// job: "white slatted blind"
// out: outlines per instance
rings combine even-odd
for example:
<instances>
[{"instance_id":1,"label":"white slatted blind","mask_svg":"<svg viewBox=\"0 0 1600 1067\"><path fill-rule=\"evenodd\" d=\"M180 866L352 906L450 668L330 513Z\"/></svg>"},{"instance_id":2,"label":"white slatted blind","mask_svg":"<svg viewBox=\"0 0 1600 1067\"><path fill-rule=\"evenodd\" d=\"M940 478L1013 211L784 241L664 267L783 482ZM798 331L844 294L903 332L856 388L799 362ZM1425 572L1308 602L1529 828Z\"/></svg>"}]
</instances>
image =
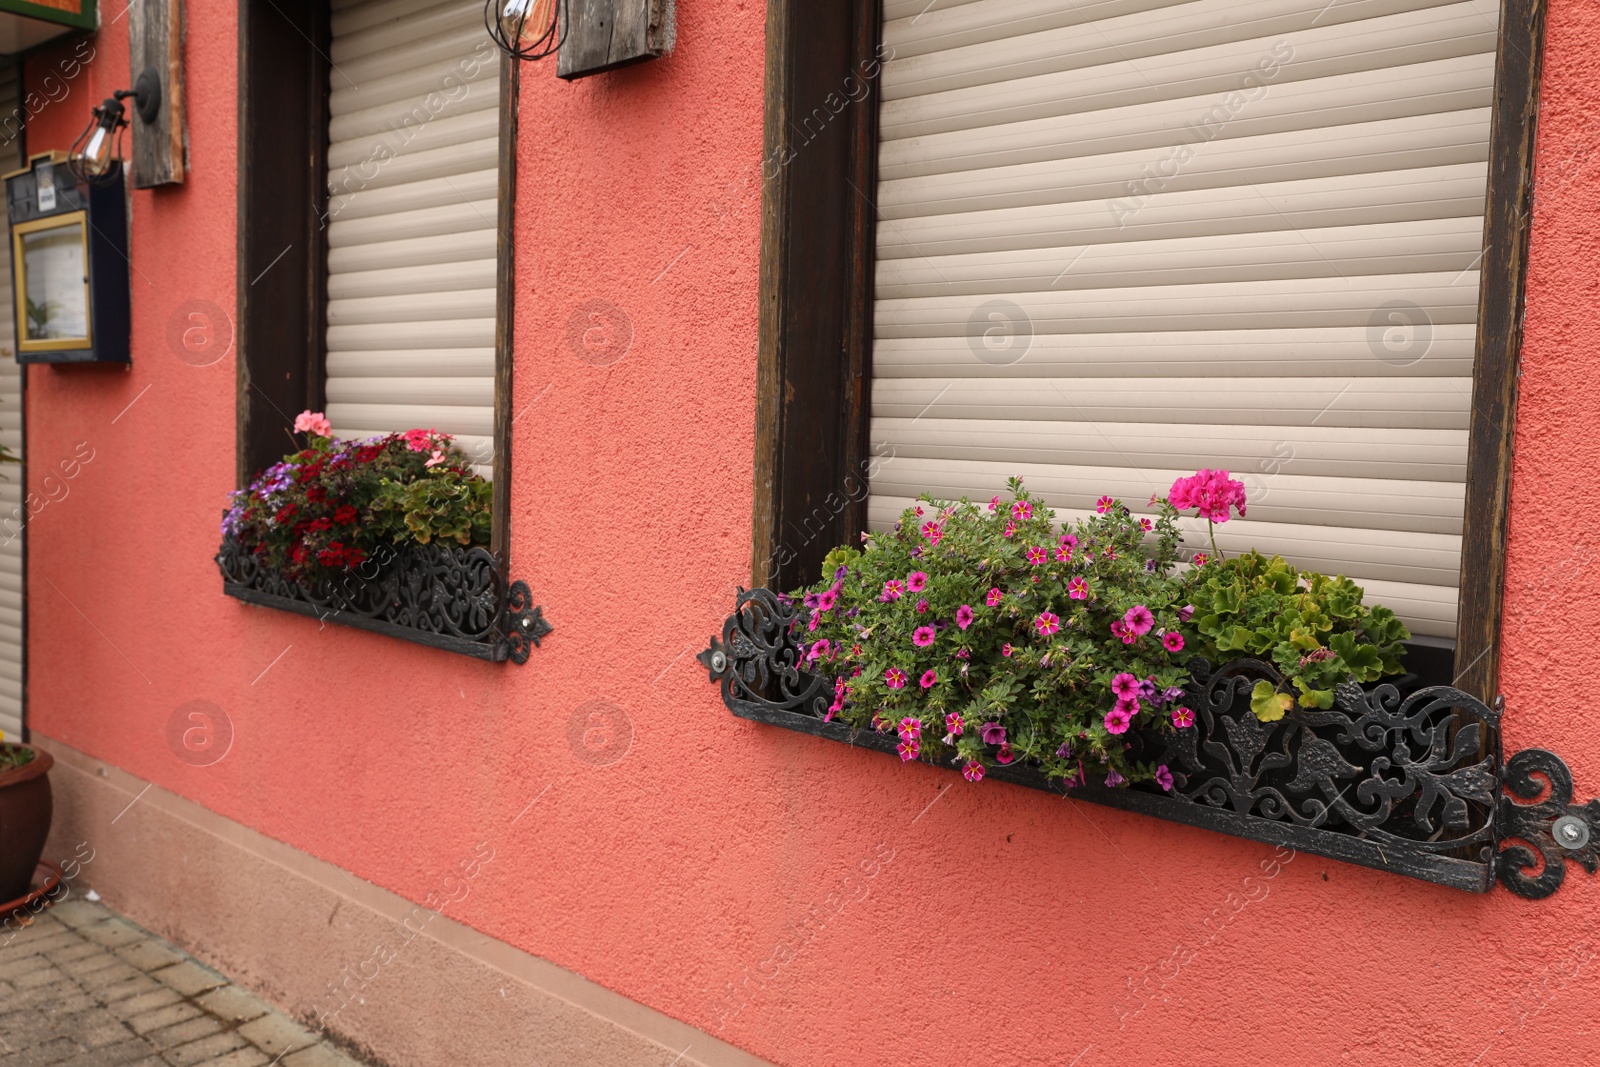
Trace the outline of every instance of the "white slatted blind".
<instances>
[{"instance_id":1,"label":"white slatted blind","mask_svg":"<svg viewBox=\"0 0 1600 1067\"><path fill-rule=\"evenodd\" d=\"M1137 506L1197 467L1226 467L1250 487L1250 517L1219 528L1218 545L1229 553L1251 546L1360 581L1421 635L1454 636L1498 6L1496 0L1079 0L885 0L884 44L893 50L883 74L871 441L883 462L868 505L872 526L888 526L918 492L987 499L1016 473L1065 518L1085 514L1103 492Z\"/></svg>"},{"instance_id":2,"label":"white slatted blind","mask_svg":"<svg viewBox=\"0 0 1600 1067\"><path fill-rule=\"evenodd\" d=\"M499 111L498 55L483 26L483 0L335 0L332 20L329 171L327 413L338 436L349 437L426 427L453 434L480 474L489 477L492 465Z\"/></svg>"},{"instance_id":3,"label":"white slatted blind","mask_svg":"<svg viewBox=\"0 0 1600 1067\"><path fill-rule=\"evenodd\" d=\"M8 463L0 468L0 731L9 740L20 740L23 716L24 624L25 620L23 550L25 531L22 466ZM0 255L0 350L0 443L20 458L23 453L23 373L15 358L14 302L9 255ZM0 60L0 121L20 112L19 72L13 60ZM0 172L8 172L23 166L22 139L20 135L5 143L2 138L18 129L15 123L0 125Z\"/></svg>"}]
</instances>

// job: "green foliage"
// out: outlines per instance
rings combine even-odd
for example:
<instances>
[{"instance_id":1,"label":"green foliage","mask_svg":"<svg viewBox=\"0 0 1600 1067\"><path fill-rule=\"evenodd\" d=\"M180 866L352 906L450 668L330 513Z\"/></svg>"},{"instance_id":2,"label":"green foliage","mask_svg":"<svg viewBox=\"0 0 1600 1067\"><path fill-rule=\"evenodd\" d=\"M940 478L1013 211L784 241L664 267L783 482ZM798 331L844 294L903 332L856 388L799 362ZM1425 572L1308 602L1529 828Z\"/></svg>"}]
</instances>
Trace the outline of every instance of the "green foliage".
<instances>
[{"instance_id":1,"label":"green foliage","mask_svg":"<svg viewBox=\"0 0 1600 1067\"><path fill-rule=\"evenodd\" d=\"M1258 682L1252 693L1252 709L1264 722L1279 719L1295 703L1308 708L1332 708L1335 687L1346 681L1368 682L1401 672L1402 642L1411 635L1389 608L1363 606L1363 590L1348 578L1299 571L1279 557L1268 558L1252 551L1234 559L1211 562L1192 571L1191 601L1195 609L1192 621L1201 641L1195 650L1218 663L1245 655L1272 662L1284 676L1284 686L1276 690L1267 682Z\"/></svg>"},{"instance_id":2,"label":"green foliage","mask_svg":"<svg viewBox=\"0 0 1600 1067\"><path fill-rule=\"evenodd\" d=\"M1163 504L1157 521L1139 520L1118 502L1103 501L1103 512L1056 531L1050 514L1013 479L1010 500L981 505L925 501L906 511L893 530L868 537L862 551L844 546L827 555L822 582L794 596L805 598L799 633L809 669L835 678L834 715L855 726L901 733L901 756L961 763L974 779L990 763L1034 760L1050 778L1110 783L1156 778L1157 767L1128 759L1127 727L1153 723L1169 730L1172 702L1187 679L1179 610L1186 602L1186 579L1177 574L1176 512ZM1139 695L1120 701L1113 684ZM1130 614L1135 626L1117 634Z\"/></svg>"},{"instance_id":3,"label":"green foliage","mask_svg":"<svg viewBox=\"0 0 1600 1067\"><path fill-rule=\"evenodd\" d=\"M34 758L34 753L31 749L8 743L0 743L0 771L4 771L17 768L26 764Z\"/></svg>"},{"instance_id":4,"label":"green foliage","mask_svg":"<svg viewBox=\"0 0 1600 1067\"><path fill-rule=\"evenodd\" d=\"M378 545L445 540L467 545L490 543L492 485L469 469L467 460L446 435L429 430L415 430L362 440L340 440L311 433L308 447L267 468L245 489L234 494L221 531L236 538L264 564L298 580L313 582L334 577L371 557Z\"/></svg>"}]
</instances>

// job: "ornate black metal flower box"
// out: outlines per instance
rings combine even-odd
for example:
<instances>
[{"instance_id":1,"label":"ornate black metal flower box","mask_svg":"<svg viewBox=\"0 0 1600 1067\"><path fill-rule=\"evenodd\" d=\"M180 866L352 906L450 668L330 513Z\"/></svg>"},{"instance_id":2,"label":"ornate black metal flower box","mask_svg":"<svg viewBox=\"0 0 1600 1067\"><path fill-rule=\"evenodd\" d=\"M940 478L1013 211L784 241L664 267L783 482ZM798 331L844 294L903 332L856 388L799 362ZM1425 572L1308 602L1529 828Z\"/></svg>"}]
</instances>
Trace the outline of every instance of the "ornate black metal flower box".
<instances>
[{"instance_id":1,"label":"ornate black metal flower box","mask_svg":"<svg viewBox=\"0 0 1600 1067\"><path fill-rule=\"evenodd\" d=\"M239 599L491 661L526 662L531 651L552 629L532 602L529 587L521 580L507 583L493 554L482 548L435 544L394 546L382 545L367 562L347 569L341 578L308 586L262 565L231 536L225 539L215 560L222 572L224 593Z\"/></svg>"},{"instance_id":2,"label":"ornate black metal flower box","mask_svg":"<svg viewBox=\"0 0 1600 1067\"><path fill-rule=\"evenodd\" d=\"M1249 691L1259 678L1278 679L1271 665L1246 659L1216 669L1196 659L1187 702L1197 714L1194 727L1133 737L1137 759L1167 763L1176 781L1170 793L1151 785L1118 789L1090 786L1070 789L1073 797L1481 893L1499 882L1516 894L1537 899L1553 893L1563 882L1567 858L1593 873L1600 858L1600 800L1574 806L1572 775L1560 757L1536 748L1502 759L1499 712L1458 689L1434 686L1403 695L1392 685L1341 687L1333 710L1297 709L1277 723L1261 723L1249 709ZM721 634L700 657L730 711L741 717L888 753L896 747L892 736L824 720L833 691L830 679L802 670L800 653L790 632L797 610L764 589L742 592ZM992 769L989 777L1060 794L1068 790L1021 763Z\"/></svg>"}]
</instances>

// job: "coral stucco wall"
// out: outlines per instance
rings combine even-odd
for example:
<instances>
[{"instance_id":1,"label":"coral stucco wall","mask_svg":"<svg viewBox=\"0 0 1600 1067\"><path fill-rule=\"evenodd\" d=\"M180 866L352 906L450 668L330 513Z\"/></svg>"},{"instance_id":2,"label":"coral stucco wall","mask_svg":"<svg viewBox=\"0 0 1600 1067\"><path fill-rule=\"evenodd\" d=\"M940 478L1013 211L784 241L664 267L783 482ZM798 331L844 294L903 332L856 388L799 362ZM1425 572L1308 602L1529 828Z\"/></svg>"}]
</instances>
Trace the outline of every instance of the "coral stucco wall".
<instances>
[{"instance_id":1,"label":"coral stucco wall","mask_svg":"<svg viewBox=\"0 0 1600 1067\"><path fill-rule=\"evenodd\" d=\"M186 187L133 194L133 369L29 369L30 488L85 440L95 456L30 525L31 726L419 902L485 839L497 856L456 918L753 1051L787 1063L1238 1064L1585 1062L1597 1053L1596 882L1575 869L1556 898L1532 905L1501 891L1483 898L1127 814L955 776L730 718L693 659L749 572L764 8L749 0L680 0L677 52L655 63L568 85L543 64L524 70L518 212L513 558L557 628L525 668L487 664L225 600L210 559L234 461L234 361L196 368L173 354L168 319L188 300L234 303L235 5L189 4L187 53L192 167ZM1600 602L1588 584L1600 539L1578 510L1600 465L1600 282L1600 10L1580 0L1552 0L1539 141L1540 170L1518 426L1503 672L1508 749L1545 745L1569 758L1585 797L1600 791L1600 741L1575 691L1600 674ZM97 98L127 79L126 26L108 24L93 68L32 121L29 150L68 146ZM197 698L223 707L236 733L227 758L201 769L175 759L165 739L173 709ZM619 330L599 360L582 335L599 321ZM610 702L612 734L588 717L593 700ZM33 87L55 61L48 51L28 63Z\"/></svg>"}]
</instances>

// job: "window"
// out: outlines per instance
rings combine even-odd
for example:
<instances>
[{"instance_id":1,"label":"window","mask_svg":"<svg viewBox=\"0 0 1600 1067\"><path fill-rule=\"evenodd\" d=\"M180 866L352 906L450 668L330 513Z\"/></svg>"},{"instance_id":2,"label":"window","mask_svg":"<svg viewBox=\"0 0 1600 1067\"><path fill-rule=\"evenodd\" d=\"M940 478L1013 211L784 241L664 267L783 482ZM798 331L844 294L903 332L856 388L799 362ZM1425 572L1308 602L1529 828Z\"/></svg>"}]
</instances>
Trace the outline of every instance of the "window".
<instances>
[{"instance_id":1,"label":"window","mask_svg":"<svg viewBox=\"0 0 1600 1067\"><path fill-rule=\"evenodd\" d=\"M1493 694L1504 520L1539 35L1537 4L1526 2L1259 0L1111 0L1070 6L1016 0L883 0L808 27L799 9L776 4L769 15L768 180L754 580L787 586L811 577L828 547L893 518L917 492L987 498L1014 472L1069 516L1108 491L1136 506L1195 466L1226 466L1252 484L1251 518L1227 526L1225 550L1252 544L1317 569L1349 574L1438 645L1455 637L1458 685ZM804 121L850 78L867 76L876 90L820 131ZM801 294L841 292L837 307L805 307Z\"/></svg>"},{"instance_id":2,"label":"window","mask_svg":"<svg viewBox=\"0 0 1600 1067\"><path fill-rule=\"evenodd\" d=\"M303 409L325 410L339 436L361 436L420 427L452 433L480 473L505 485L510 367L510 214L514 183L515 66L502 60L483 31L481 0L451 0L425 5L399 0L247 0L241 11L239 349L239 476L242 482L290 449L292 418ZM494 552L505 562L507 493L496 490Z\"/></svg>"}]
</instances>

